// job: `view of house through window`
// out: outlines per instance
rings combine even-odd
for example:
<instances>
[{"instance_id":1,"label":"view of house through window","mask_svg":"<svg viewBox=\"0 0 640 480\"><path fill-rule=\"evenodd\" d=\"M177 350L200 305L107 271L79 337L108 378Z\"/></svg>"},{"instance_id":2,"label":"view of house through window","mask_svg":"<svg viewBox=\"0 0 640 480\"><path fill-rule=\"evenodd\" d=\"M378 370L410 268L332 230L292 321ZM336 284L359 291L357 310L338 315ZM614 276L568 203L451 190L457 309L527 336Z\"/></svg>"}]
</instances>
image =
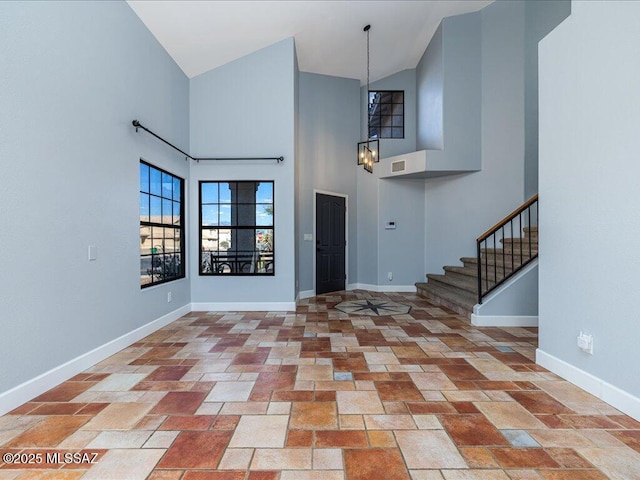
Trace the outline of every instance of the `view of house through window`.
<instances>
[{"instance_id":1,"label":"view of house through window","mask_svg":"<svg viewBox=\"0 0 640 480\"><path fill-rule=\"evenodd\" d=\"M145 162L140 160L140 281L142 288L184 277L185 273L184 267L185 261L183 211L184 180Z\"/></svg>"},{"instance_id":2,"label":"view of house through window","mask_svg":"<svg viewBox=\"0 0 640 480\"><path fill-rule=\"evenodd\" d=\"M388 138L404 138L404 91L369 91L368 110L368 118L369 138L373 139Z\"/></svg>"},{"instance_id":3,"label":"view of house through window","mask_svg":"<svg viewBox=\"0 0 640 480\"><path fill-rule=\"evenodd\" d=\"M200 275L274 275L274 181L200 181Z\"/></svg>"}]
</instances>

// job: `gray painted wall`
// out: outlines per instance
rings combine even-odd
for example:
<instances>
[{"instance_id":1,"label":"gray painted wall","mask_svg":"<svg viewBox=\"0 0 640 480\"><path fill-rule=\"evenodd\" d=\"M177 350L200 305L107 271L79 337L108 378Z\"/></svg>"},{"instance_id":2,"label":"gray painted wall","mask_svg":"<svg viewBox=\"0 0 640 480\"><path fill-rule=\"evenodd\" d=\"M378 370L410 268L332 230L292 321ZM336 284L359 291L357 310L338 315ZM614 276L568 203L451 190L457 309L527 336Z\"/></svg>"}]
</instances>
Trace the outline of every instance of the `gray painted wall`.
<instances>
[{"instance_id":1,"label":"gray painted wall","mask_svg":"<svg viewBox=\"0 0 640 480\"><path fill-rule=\"evenodd\" d=\"M540 350L640 398L637 366L640 362L640 354L633 333L638 330L638 290L637 273L640 268L637 239L640 235L640 218L638 214L640 165L637 160L640 143L637 127L640 123L640 99L637 80L640 74L640 58L637 54L640 37L637 21L640 16L640 2L573 2L571 16L540 43L540 195L545 207L540 218ZM583 353L576 347L576 338L581 330L594 335L594 356Z\"/></svg>"},{"instance_id":2,"label":"gray painted wall","mask_svg":"<svg viewBox=\"0 0 640 480\"><path fill-rule=\"evenodd\" d=\"M141 291L139 283L139 157L185 178L189 167L183 159L145 133L135 133L130 122L135 118L180 145L188 145L188 80L125 2L0 2L0 42L3 51L0 72L0 176L3 180L0 203L3 227L0 231L1 296L0 393L106 343L190 302L188 278ZM88 245L98 246L97 261L87 261ZM167 303L167 291L172 291L173 303Z\"/></svg>"},{"instance_id":3,"label":"gray painted wall","mask_svg":"<svg viewBox=\"0 0 640 480\"><path fill-rule=\"evenodd\" d=\"M378 237L379 231L378 208L379 203L378 186L380 179L365 171L363 167L358 167L356 175L357 187L357 214L358 218L357 235L358 283L376 286L378 278Z\"/></svg>"},{"instance_id":4,"label":"gray painted wall","mask_svg":"<svg viewBox=\"0 0 640 480\"><path fill-rule=\"evenodd\" d=\"M424 278L424 182L403 180L381 180L358 167L358 283L368 285L375 285L383 287L410 286ZM408 69L370 84L370 90L403 90L405 98L405 139L380 139L380 156L384 158L415 151L417 132L416 111L417 107L416 70ZM362 86L360 96L361 139L367 137L367 122L366 111L367 93L366 86ZM386 221L395 221L398 227L394 230L385 230L384 226ZM388 281L388 272L393 272L393 279Z\"/></svg>"},{"instance_id":5,"label":"gray painted wall","mask_svg":"<svg viewBox=\"0 0 640 480\"><path fill-rule=\"evenodd\" d=\"M424 180L380 179L378 183L378 191L379 201L377 231L378 237L378 262L377 285L385 287L404 286L412 286L417 282L423 281L425 276L424 265ZM396 229L385 229L385 224L390 221L395 221ZM388 279L388 272L392 272L392 280Z\"/></svg>"},{"instance_id":6,"label":"gray painted wall","mask_svg":"<svg viewBox=\"0 0 640 480\"><path fill-rule=\"evenodd\" d=\"M296 200L294 203L294 218L296 219L294 229L294 249L296 262L295 267L295 291L294 289L295 298L298 299L299 290L300 268L300 252L298 240L301 235L301 226L299 220L299 216L300 208L298 198L299 194L300 176L300 167L299 169L301 147L300 149L300 93L300 74L295 43L294 40L294 87L295 91L294 100L294 113L295 117L294 124L294 145L296 161L294 165L294 189Z\"/></svg>"},{"instance_id":7,"label":"gray painted wall","mask_svg":"<svg viewBox=\"0 0 640 480\"><path fill-rule=\"evenodd\" d=\"M482 304L474 306L474 314L480 316L538 316L538 265L536 260L525 268L515 276L484 299Z\"/></svg>"},{"instance_id":8,"label":"gray painted wall","mask_svg":"<svg viewBox=\"0 0 640 480\"><path fill-rule=\"evenodd\" d=\"M464 129L458 130L457 137L450 137L446 129L456 132L456 125L445 122L447 118L464 118L466 106L460 102L446 102L450 91L447 82L455 82L447 72L446 66L467 62L478 56L480 71L471 80L479 89L479 100L470 99L473 111L478 110L480 139L478 155L482 160L482 171L474 173L426 180L425 211L425 230L426 272L440 272L443 265L457 265L461 256L475 256L475 238L523 201L524 111L524 74L523 63L524 29L524 6L522 2L495 2L476 14L445 18L443 44L447 45L449 33L459 35L455 49L445 50L445 79L444 102L445 134L444 157L449 160L449 152L450 138L464 137ZM418 74L426 74L425 69L418 67ZM423 57L421 64L428 63L430 59ZM419 75L417 84L423 83ZM465 52L464 45L471 49ZM464 41L465 30L468 35Z\"/></svg>"},{"instance_id":9,"label":"gray painted wall","mask_svg":"<svg viewBox=\"0 0 640 480\"><path fill-rule=\"evenodd\" d=\"M481 66L481 24L479 12L444 19L442 23L443 27L443 59L444 69L443 73L444 129L444 154L442 170L448 170L454 166L461 169L477 170L480 166L479 154L481 142L481 91L482 83L480 78ZM435 161L428 162L435 166Z\"/></svg>"},{"instance_id":10,"label":"gray painted wall","mask_svg":"<svg viewBox=\"0 0 640 480\"><path fill-rule=\"evenodd\" d=\"M190 86L190 138L191 154L195 156L261 157L284 156L285 162L204 162L192 164L190 172L191 197L190 204L194 216L189 232L192 301L197 303L226 302L293 302L295 298L295 232L294 228L295 174L295 55L293 38L290 38L191 79ZM198 184L199 180L275 180L274 209L275 277L215 277L198 275Z\"/></svg>"},{"instance_id":11,"label":"gray painted wall","mask_svg":"<svg viewBox=\"0 0 640 480\"><path fill-rule=\"evenodd\" d=\"M525 3L525 92L525 175L524 195L526 200L538 192L538 42L566 18L571 12L571 0L536 0Z\"/></svg>"},{"instance_id":12,"label":"gray painted wall","mask_svg":"<svg viewBox=\"0 0 640 480\"><path fill-rule=\"evenodd\" d=\"M417 98L417 111L416 115L417 129L417 137L416 144L419 149L427 149L442 150L444 146L443 118L443 25L441 22L416 68Z\"/></svg>"},{"instance_id":13,"label":"gray painted wall","mask_svg":"<svg viewBox=\"0 0 640 480\"><path fill-rule=\"evenodd\" d=\"M357 223L356 160L356 145L359 140L359 92L360 88L357 80L301 72L299 93L300 119L300 143L303 147L298 158L298 182L296 194L296 202L298 209L296 242L299 253L297 263L299 274L299 291L307 292L314 289L313 267L315 247L315 240L305 242L304 233L312 234L314 230L314 190L319 190L348 195L348 276L347 283L356 283L358 275Z\"/></svg>"},{"instance_id":14,"label":"gray painted wall","mask_svg":"<svg viewBox=\"0 0 640 480\"><path fill-rule=\"evenodd\" d=\"M428 152L427 159L430 170L480 170L481 126L481 13L468 14L445 18L441 24L434 39L429 45L417 67L418 100L420 108L417 113L418 132L417 143L417 150L437 148Z\"/></svg>"}]
</instances>

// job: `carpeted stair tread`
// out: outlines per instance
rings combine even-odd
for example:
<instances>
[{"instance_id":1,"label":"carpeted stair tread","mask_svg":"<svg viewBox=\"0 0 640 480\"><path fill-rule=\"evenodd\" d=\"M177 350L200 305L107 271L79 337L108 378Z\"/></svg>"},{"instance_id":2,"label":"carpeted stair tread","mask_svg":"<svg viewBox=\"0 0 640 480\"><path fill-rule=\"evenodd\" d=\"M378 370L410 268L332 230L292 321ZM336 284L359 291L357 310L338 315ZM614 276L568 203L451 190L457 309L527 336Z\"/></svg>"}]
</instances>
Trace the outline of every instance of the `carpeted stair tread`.
<instances>
[{"instance_id":1,"label":"carpeted stair tread","mask_svg":"<svg viewBox=\"0 0 640 480\"><path fill-rule=\"evenodd\" d=\"M448 307L460 314L468 316L472 313L473 307L477 302L476 296L470 293L438 286L434 284L426 283L416 283L418 293L438 304Z\"/></svg>"},{"instance_id":2,"label":"carpeted stair tread","mask_svg":"<svg viewBox=\"0 0 640 480\"><path fill-rule=\"evenodd\" d=\"M477 283L478 272L477 271L477 264L470 266L447 266L443 267L445 274L454 278L467 277L472 278L475 283ZM502 266L497 268L498 269L490 268L488 272L483 272L483 278L488 275L489 280L494 280L497 272L498 279L503 278L505 271L510 272L510 268L505 270Z\"/></svg>"},{"instance_id":3,"label":"carpeted stair tread","mask_svg":"<svg viewBox=\"0 0 640 480\"><path fill-rule=\"evenodd\" d=\"M449 275L427 274L427 276L429 283L434 283L439 286L445 285L447 287L456 288L475 295L477 294L477 281L469 277L457 277Z\"/></svg>"}]
</instances>

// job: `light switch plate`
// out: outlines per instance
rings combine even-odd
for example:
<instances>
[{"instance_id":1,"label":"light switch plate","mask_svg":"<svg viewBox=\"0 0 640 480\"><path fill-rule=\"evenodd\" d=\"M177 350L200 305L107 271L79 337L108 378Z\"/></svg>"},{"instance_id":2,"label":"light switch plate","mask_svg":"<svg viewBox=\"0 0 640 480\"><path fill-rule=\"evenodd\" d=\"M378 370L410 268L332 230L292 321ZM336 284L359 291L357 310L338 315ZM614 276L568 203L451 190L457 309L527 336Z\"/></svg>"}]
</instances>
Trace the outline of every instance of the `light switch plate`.
<instances>
[{"instance_id":1,"label":"light switch plate","mask_svg":"<svg viewBox=\"0 0 640 480\"><path fill-rule=\"evenodd\" d=\"M89 261L93 261L97 260L97 246L90 246L92 245L88 246L88 259Z\"/></svg>"}]
</instances>

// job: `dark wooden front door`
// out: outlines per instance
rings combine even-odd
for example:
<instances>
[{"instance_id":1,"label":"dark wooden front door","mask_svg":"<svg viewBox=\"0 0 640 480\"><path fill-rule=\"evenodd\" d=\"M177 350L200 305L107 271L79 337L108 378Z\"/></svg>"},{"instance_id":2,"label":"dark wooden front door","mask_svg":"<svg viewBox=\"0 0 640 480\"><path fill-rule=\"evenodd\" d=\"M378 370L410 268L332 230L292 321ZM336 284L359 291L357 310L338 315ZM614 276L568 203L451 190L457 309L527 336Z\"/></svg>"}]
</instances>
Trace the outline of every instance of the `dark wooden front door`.
<instances>
[{"instance_id":1,"label":"dark wooden front door","mask_svg":"<svg viewBox=\"0 0 640 480\"><path fill-rule=\"evenodd\" d=\"M345 198L317 193L316 198L316 294L345 290L345 247L346 243L345 234L345 221L346 207Z\"/></svg>"}]
</instances>

